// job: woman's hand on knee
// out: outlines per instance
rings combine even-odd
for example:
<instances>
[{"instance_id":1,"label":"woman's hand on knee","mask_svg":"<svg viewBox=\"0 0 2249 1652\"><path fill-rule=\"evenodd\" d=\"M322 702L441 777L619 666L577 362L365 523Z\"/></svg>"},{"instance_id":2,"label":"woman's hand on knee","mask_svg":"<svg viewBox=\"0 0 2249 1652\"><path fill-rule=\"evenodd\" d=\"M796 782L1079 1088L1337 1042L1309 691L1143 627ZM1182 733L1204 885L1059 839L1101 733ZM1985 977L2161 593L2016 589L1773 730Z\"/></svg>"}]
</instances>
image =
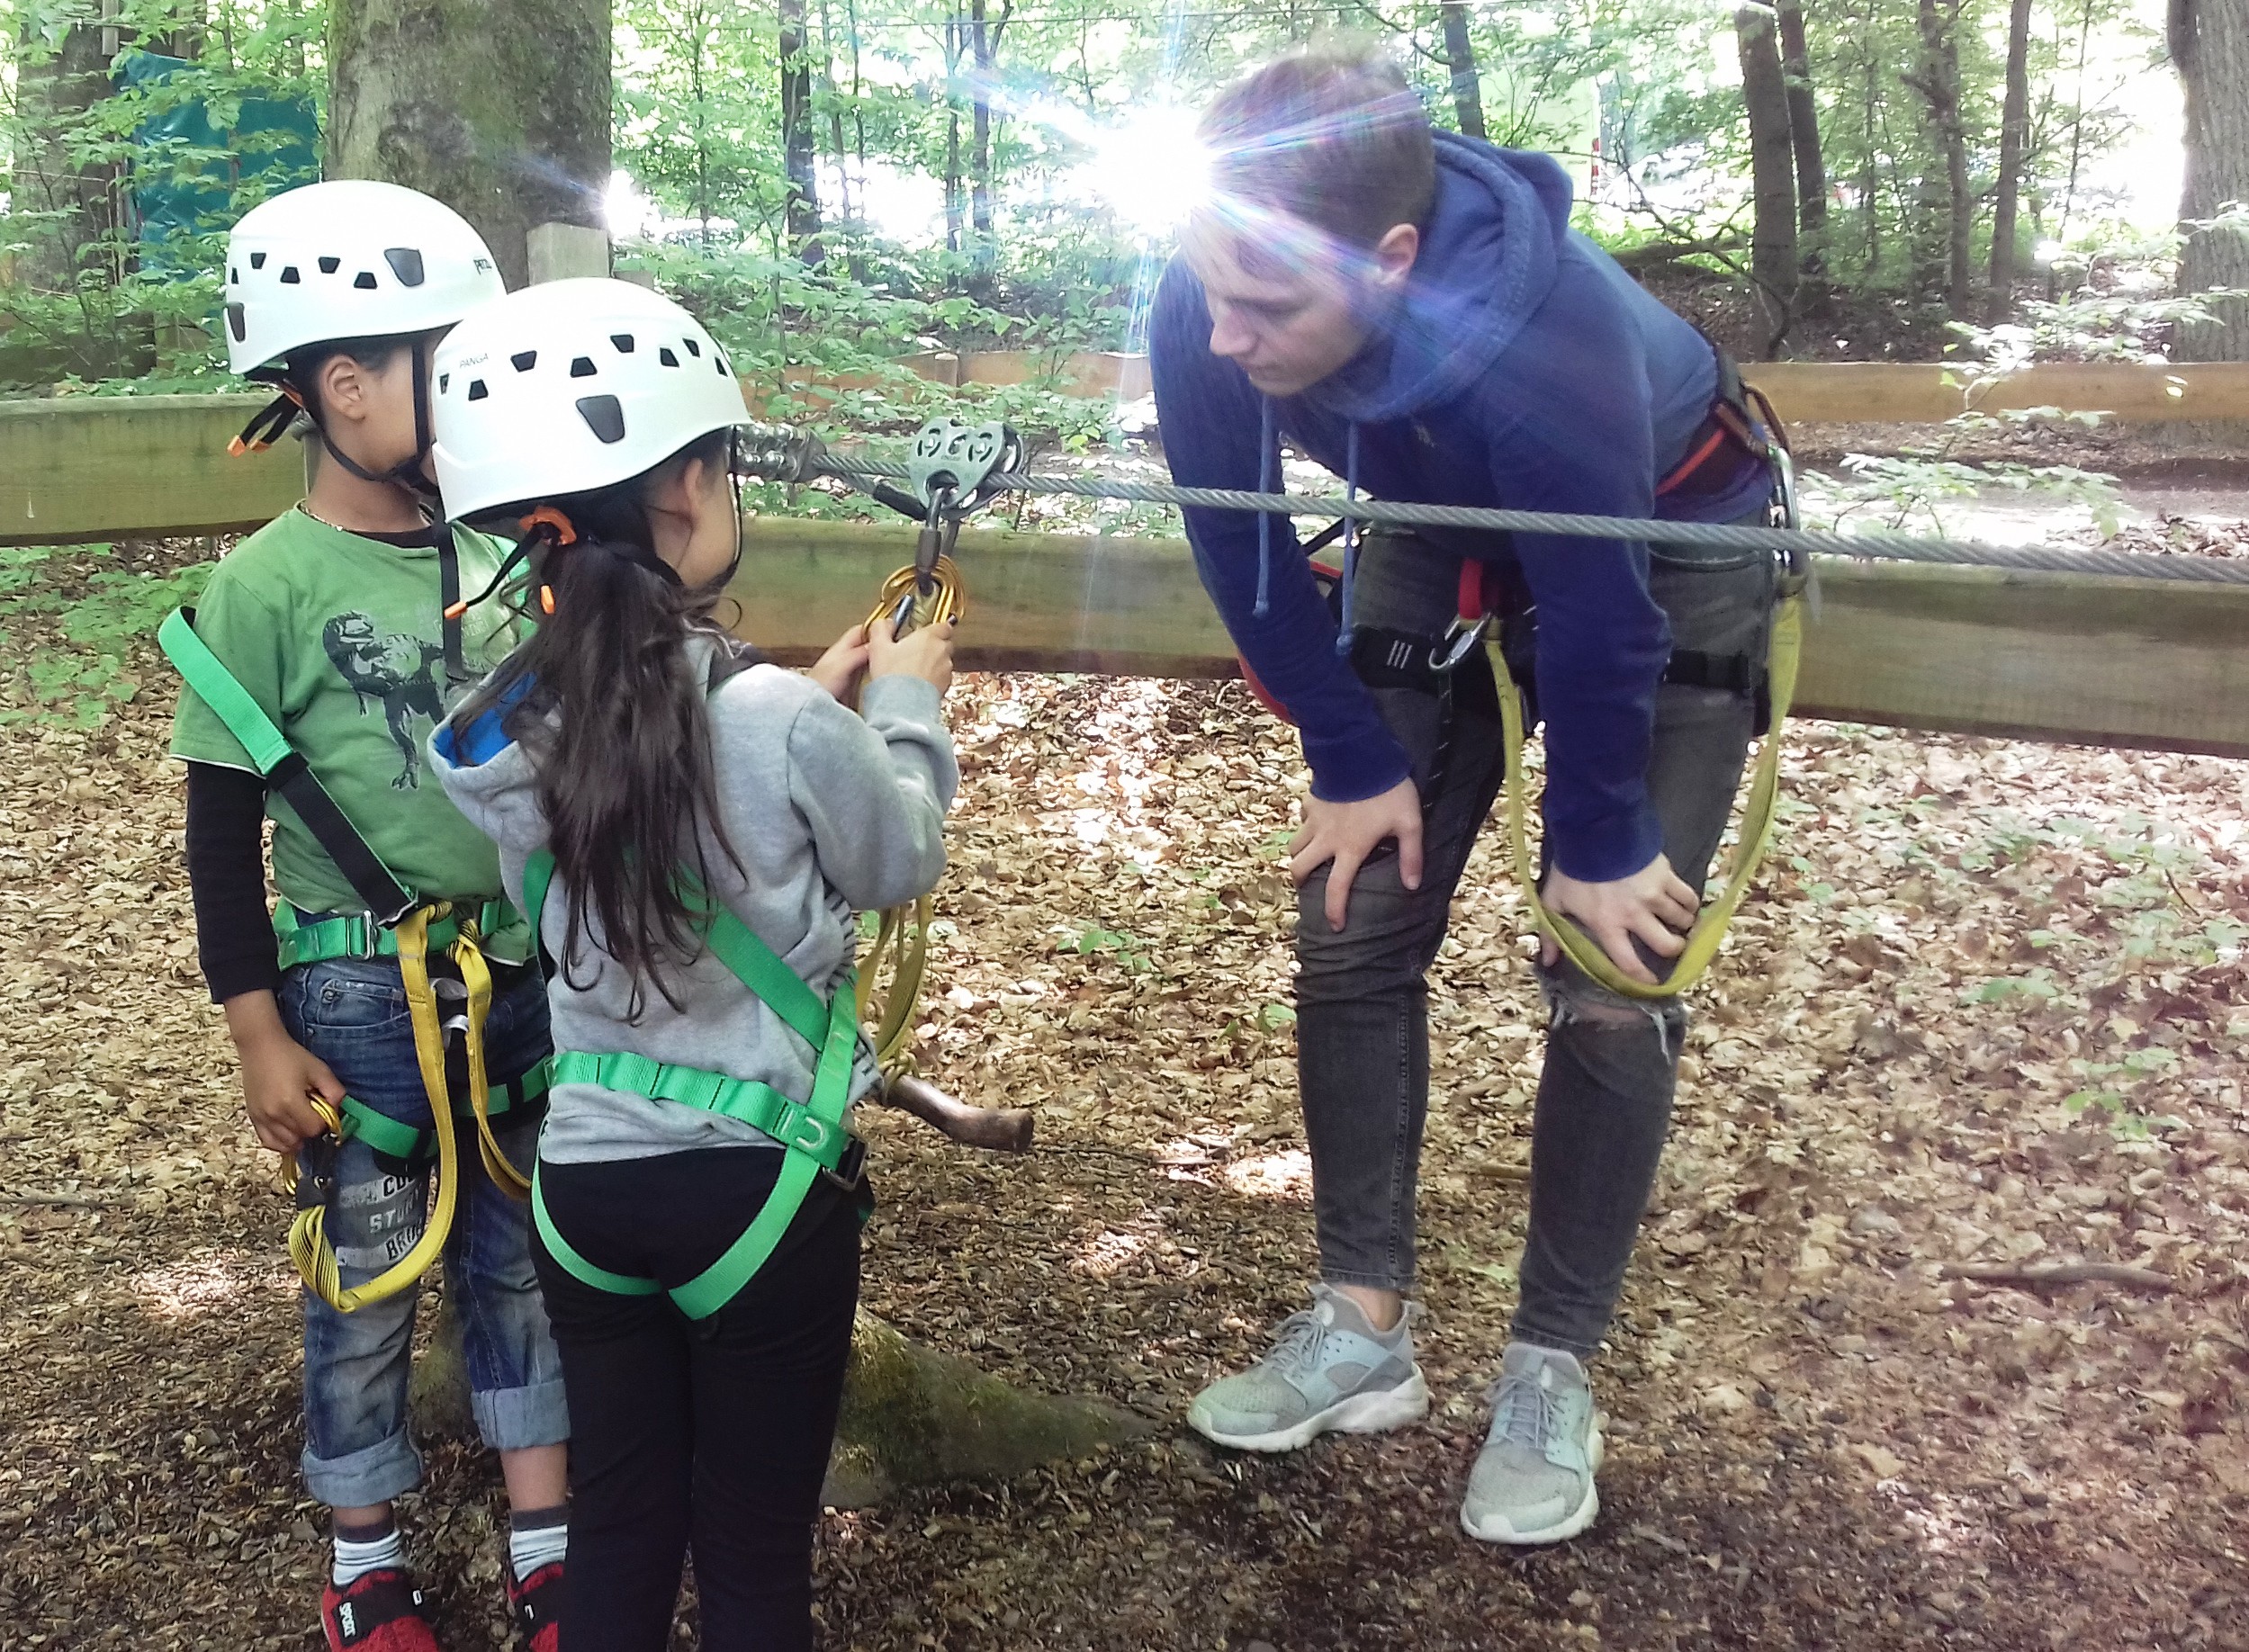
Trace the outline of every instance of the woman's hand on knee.
<instances>
[{"instance_id":1,"label":"woman's hand on knee","mask_svg":"<svg viewBox=\"0 0 2249 1652\"><path fill-rule=\"evenodd\" d=\"M1384 841L1395 839L1399 847L1400 880L1408 890L1419 889L1423 868L1423 823L1419 791L1410 777L1376 796L1347 803L1335 803L1307 796L1303 823L1288 846L1291 878L1300 887L1323 864L1329 866L1324 910L1330 928L1340 932L1345 927L1351 888L1359 870Z\"/></svg>"},{"instance_id":2,"label":"woman's hand on knee","mask_svg":"<svg viewBox=\"0 0 2249 1652\"><path fill-rule=\"evenodd\" d=\"M1633 944L1636 938L1660 957L1676 957L1683 949L1700 905L1694 891L1675 875L1666 857L1660 855L1643 869L1625 878L1603 882L1579 881L1556 867L1549 868L1541 894L1549 911L1572 919L1598 945L1626 977L1651 986L1658 979L1641 959ZM1551 938L1542 942L1541 959L1550 965L1558 960L1559 949Z\"/></svg>"}]
</instances>

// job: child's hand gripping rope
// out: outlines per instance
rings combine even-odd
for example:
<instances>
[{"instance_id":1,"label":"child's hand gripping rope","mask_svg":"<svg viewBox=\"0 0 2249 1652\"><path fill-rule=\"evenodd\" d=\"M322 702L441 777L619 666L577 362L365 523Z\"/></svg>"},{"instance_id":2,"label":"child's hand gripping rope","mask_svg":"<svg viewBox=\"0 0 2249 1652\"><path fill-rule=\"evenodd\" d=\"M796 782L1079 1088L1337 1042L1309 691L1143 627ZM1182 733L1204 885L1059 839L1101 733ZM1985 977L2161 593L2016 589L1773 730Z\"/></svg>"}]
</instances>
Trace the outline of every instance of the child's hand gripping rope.
<instances>
[{"instance_id":1,"label":"child's hand gripping rope","mask_svg":"<svg viewBox=\"0 0 2249 1652\"><path fill-rule=\"evenodd\" d=\"M885 1080L877 1100L921 1118L957 1142L998 1151L1026 1152L1031 1145L1034 1124L1028 1110L983 1109L958 1100L913 1073L909 1044L919 993L931 902L927 895L913 905L885 911L876 940L859 962L859 1013L865 1020L875 1009L877 978L887 963L891 978L871 1030ZM961 584L949 558L939 558L932 591L911 605L903 599L916 586L916 570L904 568L885 587L879 606L868 620L839 641L811 670L815 680L837 692L827 673L833 671L847 692L856 693L860 663L868 677L912 676L932 684L941 696L949 687L954 671L954 637L963 602ZM913 628L898 633L901 620Z\"/></svg>"}]
</instances>

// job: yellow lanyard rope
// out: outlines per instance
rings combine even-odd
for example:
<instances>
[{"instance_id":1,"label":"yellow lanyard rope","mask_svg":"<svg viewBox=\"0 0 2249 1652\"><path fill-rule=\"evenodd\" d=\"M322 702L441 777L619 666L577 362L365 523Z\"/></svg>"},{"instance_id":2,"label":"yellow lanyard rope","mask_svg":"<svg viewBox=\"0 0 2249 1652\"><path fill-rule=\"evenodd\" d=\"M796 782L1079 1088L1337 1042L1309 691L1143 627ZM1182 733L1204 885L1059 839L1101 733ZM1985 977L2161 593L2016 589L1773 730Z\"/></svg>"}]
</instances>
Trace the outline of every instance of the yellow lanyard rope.
<instances>
[{"instance_id":1,"label":"yellow lanyard rope","mask_svg":"<svg viewBox=\"0 0 2249 1652\"><path fill-rule=\"evenodd\" d=\"M397 1294L413 1285L440 1254L450 1233L460 1195L458 1150L446 1076L444 1028L427 967L427 928L450 910L443 903L418 910L397 924L398 957L408 1001L418 1068L431 1108L437 1148L436 1203L416 1243L400 1260L362 1286L343 1287L338 1259L324 1231L326 1199L298 1213L289 1231L288 1252L307 1288L330 1306L346 1314ZM501 1151L490 1129L484 1035L491 992L490 976L473 922L465 920L451 952L468 993L464 1048L481 1157L488 1176L514 1198L526 1198L530 1185ZM334 1136L342 1134L342 1118L328 1103L317 1098L313 1103Z\"/></svg>"},{"instance_id":2,"label":"yellow lanyard rope","mask_svg":"<svg viewBox=\"0 0 2249 1652\"><path fill-rule=\"evenodd\" d=\"M1769 726L1762 741L1729 875L1720 896L1704 906L1667 979L1653 985L1634 980L1621 971L1604 948L1567 918L1548 909L1541 895L1527 835L1527 806L1522 759L1525 733L1523 702L1495 633L1488 647L1498 687L1506 746L1507 831L1519 887L1525 892L1539 933L1556 943L1567 958L1601 986L1634 1000L1660 1001L1677 997L1693 986L1715 957L1729 924L1753 879L1770 837L1778 792L1780 734L1795 693L1801 650L1803 597L1793 595L1781 599L1774 617L1768 665Z\"/></svg>"},{"instance_id":3,"label":"yellow lanyard rope","mask_svg":"<svg viewBox=\"0 0 2249 1652\"><path fill-rule=\"evenodd\" d=\"M873 1021L870 1035L878 1065L886 1077L911 1069L910 1044L926 966L928 934L933 909L932 898L925 894L913 902L884 910L875 938L859 963L856 992L858 1014L862 1022ZM940 555L933 567L930 592L918 591L919 572L912 564L896 571L884 583L878 602L868 616L868 626L892 620L909 595L914 599L896 627L900 635L926 625L959 619L966 610L965 584L952 558ZM886 984L877 981L884 969L889 970Z\"/></svg>"}]
</instances>

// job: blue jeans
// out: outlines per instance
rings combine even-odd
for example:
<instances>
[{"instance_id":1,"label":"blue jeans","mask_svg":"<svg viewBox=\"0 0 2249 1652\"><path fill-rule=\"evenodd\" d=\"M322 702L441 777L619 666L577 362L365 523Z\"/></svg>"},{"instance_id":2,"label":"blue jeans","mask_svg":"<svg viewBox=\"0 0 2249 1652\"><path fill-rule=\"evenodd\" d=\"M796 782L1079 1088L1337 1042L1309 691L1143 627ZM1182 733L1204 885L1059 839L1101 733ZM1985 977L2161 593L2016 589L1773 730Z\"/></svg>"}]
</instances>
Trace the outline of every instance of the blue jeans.
<instances>
[{"instance_id":1,"label":"blue jeans","mask_svg":"<svg viewBox=\"0 0 2249 1652\"><path fill-rule=\"evenodd\" d=\"M1378 708L1413 760L1425 804L1424 875L1419 890L1404 889L1394 848L1366 864L1354 884L1344 931L1325 920L1326 867L1301 885L1297 936L1300 1083L1311 1159L1321 1277L1333 1283L1407 1291L1416 1278L1416 1198L1429 1079L1426 975L1445 935L1452 897L1505 780L1505 751L1489 663L1480 655L1460 666L1450 731L1435 696L1412 687L1374 687ZM1566 963L1537 972L1552 1018L1533 1125L1529 1226L1513 1330L1517 1339L1589 1356L1606 1335L1667 1136L1687 1011L1676 999L1655 1009L1607 991ZM1738 788L1757 711L1751 697L1733 690L1667 682L1657 690L1649 790L1674 872L1702 891ZM1766 553L1680 554L1653 557L1649 588L1669 618L1676 649L1762 660L1768 644L1776 570ZM1362 624L1435 636L1453 614L1458 559L1407 535L1372 537L1360 570L1357 598ZM1660 976L1669 965L1642 949L1642 959Z\"/></svg>"},{"instance_id":2,"label":"blue jeans","mask_svg":"<svg viewBox=\"0 0 2249 1652\"><path fill-rule=\"evenodd\" d=\"M569 1433L561 1369L532 1262L527 1208L499 1190L481 1170L471 1124L461 1139L462 1187L443 1256L447 1289L461 1323L473 1414L484 1441L501 1451L562 1442ZM417 1287L348 1314L338 1313L310 1291L302 1292L306 1443L301 1460L309 1493L329 1506L363 1507L385 1502L419 1483L422 1465L406 1428ZM338 960L295 967L284 978L278 1002L290 1035L328 1064L355 1100L425 1131L432 1126L400 969L394 960ZM429 1168L386 1158L355 1137L337 1154L325 1225L346 1288L373 1279L415 1243L426 1221ZM494 996L486 1027L488 1073L495 1086L527 1072L551 1050L544 983L529 971ZM535 1151L536 1123L510 1121L495 1133L508 1159L527 1174ZM454 1097L466 1099L466 1066L457 1033L448 1039L448 1082Z\"/></svg>"}]
</instances>

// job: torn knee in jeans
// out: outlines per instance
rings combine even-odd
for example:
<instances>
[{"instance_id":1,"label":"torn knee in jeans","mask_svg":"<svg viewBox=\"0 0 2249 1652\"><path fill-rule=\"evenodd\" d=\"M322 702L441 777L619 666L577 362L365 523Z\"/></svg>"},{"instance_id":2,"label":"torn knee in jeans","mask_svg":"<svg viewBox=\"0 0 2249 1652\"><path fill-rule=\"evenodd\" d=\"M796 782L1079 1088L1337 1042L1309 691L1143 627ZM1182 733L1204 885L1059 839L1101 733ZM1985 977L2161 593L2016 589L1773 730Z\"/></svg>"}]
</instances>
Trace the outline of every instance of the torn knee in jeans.
<instances>
[{"instance_id":1,"label":"torn knee in jeans","mask_svg":"<svg viewBox=\"0 0 2249 1652\"><path fill-rule=\"evenodd\" d=\"M1685 1005L1677 999L1635 1001L1618 995L1577 974L1543 967L1538 972L1539 983L1549 1010L1551 1029L1574 1024L1599 1030L1631 1031L1652 1025L1667 1059L1678 1050L1688 1020Z\"/></svg>"}]
</instances>

